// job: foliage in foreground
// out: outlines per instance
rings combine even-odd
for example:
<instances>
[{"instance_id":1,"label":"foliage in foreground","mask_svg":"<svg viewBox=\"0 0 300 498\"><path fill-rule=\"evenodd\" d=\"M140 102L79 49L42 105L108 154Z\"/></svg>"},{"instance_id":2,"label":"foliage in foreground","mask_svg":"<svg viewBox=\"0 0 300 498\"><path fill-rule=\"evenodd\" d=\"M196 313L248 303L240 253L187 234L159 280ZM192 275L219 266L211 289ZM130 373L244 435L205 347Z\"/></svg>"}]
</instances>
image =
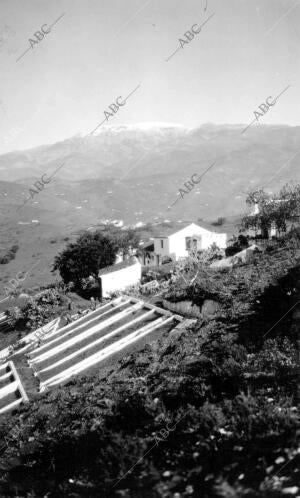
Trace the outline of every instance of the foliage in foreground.
<instances>
[{"instance_id":1,"label":"foliage in foreground","mask_svg":"<svg viewBox=\"0 0 300 498\"><path fill-rule=\"evenodd\" d=\"M124 357L118 369L113 373L74 380L64 387L50 392L23 409L13 420L7 416L2 432L6 436L16 425L22 428L20 438L12 440L4 458L0 461L3 474L0 484L0 496L95 497L154 498L219 497L278 498L282 496L296 496L300 473L297 446L297 430L299 426L299 413L296 406L297 368L297 332L299 325L288 312L297 301L300 291L300 271L294 261L286 262L286 252L280 251L254 261L251 265L212 277L216 297L223 296L223 308L213 321L181 331L177 330L146 346L142 351ZM203 299L201 281L187 290L196 301Z\"/></svg>"},{"instance_id":2,"label":"foliage in foreground","mask_svg":"<svg viewBox=\"0 0 300 498\"><path fill-rule=\"evenodd\" d=\"M68 300L65 294L67 293L68 287L58 286L44 290L33 296L29 296L27 302L21 307L14 307L8 308L7 313L12 327L19 329L33 330L41 326L46 324L54 318L61 315L62 311L62 306L66 304Z\"/></svg>"}]
</instances>

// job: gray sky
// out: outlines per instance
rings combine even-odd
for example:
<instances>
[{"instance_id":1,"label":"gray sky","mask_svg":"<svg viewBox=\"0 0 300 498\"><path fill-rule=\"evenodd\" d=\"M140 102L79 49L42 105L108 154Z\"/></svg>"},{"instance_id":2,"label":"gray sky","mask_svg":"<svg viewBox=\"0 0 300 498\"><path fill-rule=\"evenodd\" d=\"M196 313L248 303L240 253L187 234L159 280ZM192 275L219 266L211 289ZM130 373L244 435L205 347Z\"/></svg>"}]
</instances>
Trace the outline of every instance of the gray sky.
<instances>
[{"instance_id":1,"label":"gray sky","mask_svg":"<svg viewBox=\"0 0 300 498\"><path fill-rule=\"evenodd\" d=\"M146 122L169 122L191 127L207 122L224 123L249 123L254 117L253 112L269 96L275 97L287 86L292 85L263 118L263 124L281 123L299 126L300 44L300 0L0 0L0 53L1 67L0 90L0 153L60 141L78 133L90 133L104 117L104 112L120 95L123 99L140 84L142 85L107 123L113 126ZM192 25L203 23L213 12L214 14L197 36L180 50L166 63L167 58L179 45L179 40ZM49 25L64 13L65 14L42 41L29 50L21 60L15 61L30 45L28 40L45 24Z\"/></svg>"}]
</instances>

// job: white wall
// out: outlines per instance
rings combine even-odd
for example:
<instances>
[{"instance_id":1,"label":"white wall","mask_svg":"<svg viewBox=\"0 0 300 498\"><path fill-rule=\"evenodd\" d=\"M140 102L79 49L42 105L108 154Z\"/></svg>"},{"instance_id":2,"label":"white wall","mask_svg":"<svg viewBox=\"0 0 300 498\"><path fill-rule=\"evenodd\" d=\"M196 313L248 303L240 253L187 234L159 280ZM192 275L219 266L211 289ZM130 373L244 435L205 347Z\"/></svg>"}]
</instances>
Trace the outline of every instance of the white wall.
<instances>
[{"instance_id":1,"label":"white wall","mask_svg":"<svg viewBox=\"0 0 300 498\"><path fill-rule=\"evenodd\" d=\"M198 242L198 249L206 249L210 247L214 242L221 248L225 248L227 240L227 235L209 231L193 223L185 228L174 234L169 237L169 244L170 252L176 254L176 261L179 258L188 256L188 252L186 249L186 237L201 236L202 240Z\"/></svg>"},{"instance_id":2,"label":"white wall","mask_svg":"<svg viewBox=\"0 0 300 498\"><path fill-rule=\"evenodd\" d=\"M142 265L138 261L136 264L129 266L117 271L103 275L101 276L102 290L102 297L108 297L111 292L124 290L127 287L137 284L141 279L142 270L141 272Z\"/></svg>"},{"instance_id":3,"label":"white wall","mask_svg":"<svg viewBox=\"0 0 300 498\"><path fill-rule=\"evenodd\" d=\"M162 257L165 256L169 255L170 251L169 250L169 239L167 238L154 238L154 250L155 254L160 255L160 261ZM161 248L161 241L163 241L163 248Z\"/></svg>"},{"instance_id":4,"label":"white wall","mask_svg":"<svg viewBox=\"0 0 300 498\"><path fill-rule=\"evenodd\" d=\"M203 244L202 249L206 249L208 248L214 243L220 248L224 249L227 245L227 234L225 233L219 233L209 232L208 234L203 237Z\"/></svg>"}]
</instances>

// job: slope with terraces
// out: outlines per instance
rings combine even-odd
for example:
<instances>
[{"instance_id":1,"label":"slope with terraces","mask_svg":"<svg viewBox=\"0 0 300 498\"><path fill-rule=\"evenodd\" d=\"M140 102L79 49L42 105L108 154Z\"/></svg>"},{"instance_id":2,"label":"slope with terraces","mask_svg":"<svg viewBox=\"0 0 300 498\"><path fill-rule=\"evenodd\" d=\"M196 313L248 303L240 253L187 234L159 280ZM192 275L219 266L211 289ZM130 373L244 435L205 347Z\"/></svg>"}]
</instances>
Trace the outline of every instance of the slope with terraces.
<instances>
[{"instance_id":1,"label":"slope with terraces","mask_svg":"<svg viewBox=\"0 0 300 498\"><path fill-rule=\"evenodd\" d=\"M54 386L61 385L67 382L76 375L90 373L101 368L110 366L119 360L130 351L143 346L146 342L154 340L164 333L170 331L187 320L180 316L132 297L123 296L113 300L63 327L59 329L59 319L54 320L45 327L34 332L21 341L13 350L9 348L0 352L1 369L0 378L3 370L3 380L9 377L8 372L9 364L13 365L14 370L19 372L19 384L14 384L15 388L7 388L10 394L15 391L22 392L22 396L18 395L18 403L14 403L16 399L1 397L1 385L0 389L0 400L3 412L12 408L17 404L28 401L36 389L42 392Z\"/></svg>"}]
</instances>

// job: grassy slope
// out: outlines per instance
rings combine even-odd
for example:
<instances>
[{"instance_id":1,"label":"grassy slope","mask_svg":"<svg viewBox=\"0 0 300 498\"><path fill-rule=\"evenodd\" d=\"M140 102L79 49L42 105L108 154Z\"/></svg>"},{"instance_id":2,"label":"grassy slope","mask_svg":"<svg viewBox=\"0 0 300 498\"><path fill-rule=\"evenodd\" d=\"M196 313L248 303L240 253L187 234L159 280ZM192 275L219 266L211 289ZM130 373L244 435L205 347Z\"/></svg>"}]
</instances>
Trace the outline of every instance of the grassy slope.
<instances>
[{"instance_id":1,"label":"grassy slope","mask_svg":"<svg viewBox=\"0 0 300 498\"><path fill-rule=\"evenodd\" d=\"M212 497L217 496L280 497L282 488L295 485L299 479L299 467L295 450L296 434L299 418L296 406L296 343L299 324L292 308L300 297L300 279L299 256L282 249L269 254L259 255L252 264L222 273L212 273L207 282L201 276L194 288L177 287L171 295L190 298L200 304L208 290L223 305L215 318L190 330L163 335L160 340L122 359L113 373L99 371L98 375L76 379L63 388L55 389L12 417L3 418L6 435L13 426L21 427L20 437L13 441L0 462L3 476L0 482L0 496L41 496L100 497ZM282 475L275 475L289 461Z\"/></svg>"}]
</instances>

